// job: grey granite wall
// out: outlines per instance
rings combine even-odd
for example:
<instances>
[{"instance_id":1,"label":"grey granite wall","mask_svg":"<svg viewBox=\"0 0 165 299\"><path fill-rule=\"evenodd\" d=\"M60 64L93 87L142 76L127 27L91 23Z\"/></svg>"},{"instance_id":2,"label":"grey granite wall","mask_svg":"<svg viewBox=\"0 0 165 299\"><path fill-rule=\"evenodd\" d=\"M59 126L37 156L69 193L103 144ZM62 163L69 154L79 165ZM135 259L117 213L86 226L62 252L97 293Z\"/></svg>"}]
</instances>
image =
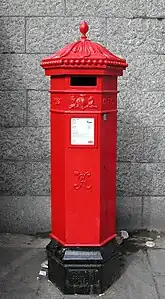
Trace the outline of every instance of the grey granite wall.
<instances>
[{"instance_id":1,"label":"grey granite wall","mask_svg":"<svg viewBox=\"0 0 165 299\"><path fill-rule=\"evenodd\" d=\"M1 54L0 65L0 115L1 133L0 142L1 146L0 207L0 231L30 233L48 231L50 227L50 205L49 196L50 192L49 169L49 108L48 79L39 65L42 58L62 47L67 42L71 42L79 37L79 23L84 18L88 21L90 26L89 37L93 40L101 43L117 54L127 59L129 66L123 78L119 80L118 147L118 180L117 217L118 227L131 230L144 228L151 229L165 230L165 87L165 0L92 0L87 1L71 0L1 0L0 9L0 50Z\"/></svg>"}]
</instances>

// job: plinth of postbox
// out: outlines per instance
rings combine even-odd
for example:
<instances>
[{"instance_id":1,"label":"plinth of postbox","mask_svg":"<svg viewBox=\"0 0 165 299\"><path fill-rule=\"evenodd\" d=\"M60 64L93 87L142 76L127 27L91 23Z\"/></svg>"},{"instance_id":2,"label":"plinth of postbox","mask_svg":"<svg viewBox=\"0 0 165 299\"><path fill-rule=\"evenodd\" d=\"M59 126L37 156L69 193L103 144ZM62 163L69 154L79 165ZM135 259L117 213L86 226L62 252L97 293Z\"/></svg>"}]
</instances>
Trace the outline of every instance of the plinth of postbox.
<instances>
[{"instance_id":1,"label":"plinth of postbox","mask_svg":"<svg viewBox=\"0 0 165 299\"><path fill-rule=\"evenodd\" d=\"M112 283L114 275L110 268L114 267L114 257L116 250L116 141L117 115L117 77L123 75L123 71L127 66L126 61L116 56L101 45L87 39L88 24L84 21L80 25L81 36L80 40L67 45L56 53L42 60L41 66L45 69L45 74L50 77L51 142L51 235L51 242L47 247L49 268L48 273L49 279L57 285L63 292L72 294L77 293L101 293Z\"/></svg>"}]
</instances>

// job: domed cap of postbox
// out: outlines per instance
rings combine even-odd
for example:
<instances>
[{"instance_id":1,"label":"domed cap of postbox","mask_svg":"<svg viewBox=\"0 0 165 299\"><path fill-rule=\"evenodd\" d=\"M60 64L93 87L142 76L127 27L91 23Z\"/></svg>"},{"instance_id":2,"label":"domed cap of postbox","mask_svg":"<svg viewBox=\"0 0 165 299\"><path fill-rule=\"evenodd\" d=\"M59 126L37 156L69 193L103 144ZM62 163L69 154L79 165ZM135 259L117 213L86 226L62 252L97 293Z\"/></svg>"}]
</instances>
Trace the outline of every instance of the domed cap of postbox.
<instances>
[{"instance_id":1,"label":"domed cap of postbox","mask_svg":"<svg viewBox=\"0 0 165 299\"><path fill-rule=\"evenodd\" d=\"M84 20L80 25L80 31L82 34L81 38L77 41L67 45L63 48L52 55L43 59L41 65L44 69L61 68L103 68L107 68L108 66L115 67L119 67L125 69L127 66L126 60L116 56L107 49L101 45L97 43L91 41L87 38L86 34L88 31L88 25Z\"/></svg>"}]
</instances>

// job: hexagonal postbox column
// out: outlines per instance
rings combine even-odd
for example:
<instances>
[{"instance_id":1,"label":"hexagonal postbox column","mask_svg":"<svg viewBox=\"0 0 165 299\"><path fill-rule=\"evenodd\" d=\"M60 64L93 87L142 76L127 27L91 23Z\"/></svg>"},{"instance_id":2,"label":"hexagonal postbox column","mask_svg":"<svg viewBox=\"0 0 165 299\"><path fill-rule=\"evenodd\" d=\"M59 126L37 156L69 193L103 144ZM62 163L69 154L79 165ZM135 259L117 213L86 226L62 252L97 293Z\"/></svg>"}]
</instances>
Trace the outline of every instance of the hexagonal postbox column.
<instances>
[{"instance_id":1,"label":"hexagonal postbox column","mask_svg":"<svg viewBox=\"0 0 165 299\"><path fill-rule=\"evenodd\" d=\"M48 278L57 285L63 292L72 294L77 293L101 293L112 283L114 275L116 275L118 262L115 237L116 237L116 139L117 117L117 77L122 75L127 65L126 61L114 55L101 45L88 40L86 36L88 29L88 24L84 20L80 26L81 36L80 40L66 46L54 54L42 60L41 66L45 69L45 74L51 77L50 85L51 111L51 210L52 221L51 242L47 247L48 259Z\"/></svg>"}]
</instances>

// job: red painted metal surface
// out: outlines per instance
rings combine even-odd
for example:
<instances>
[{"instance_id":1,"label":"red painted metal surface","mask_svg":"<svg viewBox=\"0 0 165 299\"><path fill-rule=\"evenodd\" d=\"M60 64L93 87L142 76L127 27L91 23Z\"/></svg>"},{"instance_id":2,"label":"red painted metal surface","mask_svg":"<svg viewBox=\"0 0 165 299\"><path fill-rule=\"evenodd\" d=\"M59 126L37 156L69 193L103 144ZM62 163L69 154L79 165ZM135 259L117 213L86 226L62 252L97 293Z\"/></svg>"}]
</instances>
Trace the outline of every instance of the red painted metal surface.
<instances>
[{"instance_id":1,"label":"red painted metal surface","mask_svg":"<svg viewBox=\"0 0 165 299\"><path fill-rule=\"evenodd\" d=\"M87 39L86 34L88 30L88 26L85 21L80 24L80 29L82 36L80 40L69 45L60 50L52 56L43 59L41 65L45 70L46 75L51 76L50 94L51 98L51 198L52 231L51 237L55 239L64 245L73 246L101 246L116 236L116 139L117 117L117 76L122 75L127 65L125 60L117 57L102 46ZM81 118L90 123L94 120L94 140L88 140L89 144L80 144L73 144L71 141L71 123L77 119L81 124ZM92 75L96 83L90 86L81 84L83 80L90 80ZM72 84L72 80L73 76L79 76L79 85Z\"/></svg>"}]
</instances>

